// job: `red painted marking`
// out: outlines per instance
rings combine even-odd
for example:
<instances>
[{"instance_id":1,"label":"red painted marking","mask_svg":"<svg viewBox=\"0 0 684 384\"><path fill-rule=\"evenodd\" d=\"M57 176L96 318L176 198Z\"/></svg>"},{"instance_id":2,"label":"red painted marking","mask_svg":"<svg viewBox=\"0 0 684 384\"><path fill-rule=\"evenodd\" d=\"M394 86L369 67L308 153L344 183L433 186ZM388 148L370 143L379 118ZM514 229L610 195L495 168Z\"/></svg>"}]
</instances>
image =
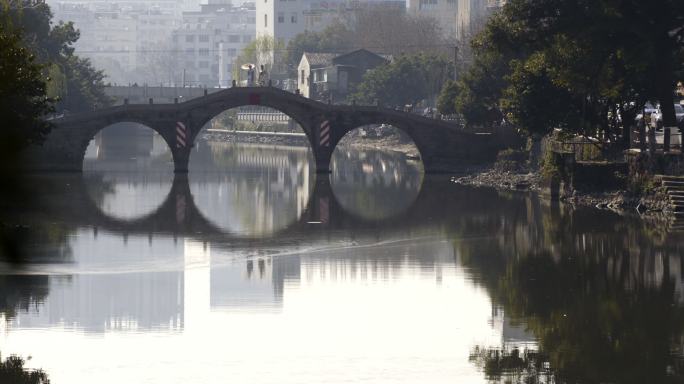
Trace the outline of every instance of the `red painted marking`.
<instances>
[{"instance_id":1,"label":"red painted marking","mask_svg":"<svg viewBox=\"0 0 684 384\"><path fill-rule=\"evenodd\" d=\"M257 105L261 104L260 99L261 99L261 95L259 94L249 94L248 101L249 104L252 105Z\"/></svg>"},{"instance_id":2,"label":"red painted marking","mask_svg":"<svg viewBox=\"0 0 684 384\"><path fill-rule=\"evenodd\" d=\"M176 220L177 224L182 224L185 220L186 203L185 196L179 194L179 195L176 196Z\"/></svg>"},{"instance_id":3,"label":"red painted marking","mask_svg":"<svg viewBox=\"0 0 684 384\"><path fill-rule=\"evenodd\" d=\"M321 197L319 200L319 221L322 223L328 223L329 219L329 201L327 197Z\"/></svg>"},{"instance_id":4,"label":"red painted marking","mask_svg":"<svg viewBox=\"0 0 684 384\"><path fill-rule=\"evenodd\" d=\"M322 146L329 147L330 141L330 125L328 120L326 120L321 123L319 130L319 145Z\"/></svg>"},{"instance_id":5,"label":"red painted marking","mask_svg":"<svg viewBox=\"0 0 684 384\"><path fill-rule=\"evenodd\" d=\"M176 125L176 136L177 148L182 148L186 147L187 131L186 126L181 122L177 122Z\"/></svg>"}]
</instances>

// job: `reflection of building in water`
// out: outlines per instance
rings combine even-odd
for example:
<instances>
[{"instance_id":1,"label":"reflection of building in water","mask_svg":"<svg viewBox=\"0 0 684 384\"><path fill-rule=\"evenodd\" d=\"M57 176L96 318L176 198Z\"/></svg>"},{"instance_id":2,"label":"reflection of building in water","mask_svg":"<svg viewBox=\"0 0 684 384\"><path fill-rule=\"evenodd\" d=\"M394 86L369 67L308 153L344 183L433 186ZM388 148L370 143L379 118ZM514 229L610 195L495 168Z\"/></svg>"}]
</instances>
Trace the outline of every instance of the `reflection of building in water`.
<instances>
[{"instance_id":1,"label":"reflection of building in water","mask_svg":"<svg viewBox=\"0 0 684 384\"><path fill-rule=\"evenodd\" d=\"M338 147L333 154L331 182L335 196L342 207L349 212L367 219L384 219L400 213L409 207L417 197L422 186L423 174L419 163L407 161L406 157L403 153L383 151L363 151Z\"/></svg>"},{"instance_id":2,"label":"reflection of building in water","mask_svg":"<svg viewBox=\"0 0 684 384\"><path fill-rule=\"evenodd\" d=\"M219 227L233 233L249 236L257 236L271 233L284 228L298 219L306 209L313 183L309 149L303 148L295 148L260 145L211 143L198 149L200 160L196 163L194 155L191 164L190 185L196 206L205 217ZM218 178L214 172L221 172Z\"/></svg>"},{"instance_id":3,"label":"reflection of building in water","mask_svg":"<svg viewBox=\"0 0 684 384\"><path fill-rule=\"evenodd\" d=\"M71 276L49 276L49 294L42 304L34 307L27 312L19 313L11 322L11 326L26 328L44 328L58 326L81 329L87 332L102 332L113 330L183 329L184 323L184 281L182 271L165 271L161 267L182 259L183 247L175 247L172 240L162 241L157 237L151 245L147 237L129 237L124 242L120 236L100 234L96 237L86 231L82 231L73 238L79 239L72 244L75 262L81 272ZM147 271L151 265L155 265L154 272L142 271L143 265ZM111 272L122 267L121 273Z\"/></svg>"},{"instance_id":4,"label":"reflection of building in water","mask_svg":"<svg viewBox=\"0 0 684 384\"><path fill-rule=\"evenodd\" d=\"M261 257L242 261L234 264L213 266L211 270L211 307L220 309L233 308L252 308L256 307L271 308L282 305L282 298L285 281L298 281L300 274L300 256L284 256L282 257Z\"/></svg>"},{"instance_id":5,"label":"reflection of building in water","mask_svg":"<svg viewBox=\"0 0 684 384\"><path fill-rule=\"evenodd\" d=\"M491 326L502 335L502 344L506 346L517 347L536 347L536 339L532 332L527 330L524 322L513 322L510 317L506 316L502 306L493 304L492 309Z\"/></svg>"}]
</instances>

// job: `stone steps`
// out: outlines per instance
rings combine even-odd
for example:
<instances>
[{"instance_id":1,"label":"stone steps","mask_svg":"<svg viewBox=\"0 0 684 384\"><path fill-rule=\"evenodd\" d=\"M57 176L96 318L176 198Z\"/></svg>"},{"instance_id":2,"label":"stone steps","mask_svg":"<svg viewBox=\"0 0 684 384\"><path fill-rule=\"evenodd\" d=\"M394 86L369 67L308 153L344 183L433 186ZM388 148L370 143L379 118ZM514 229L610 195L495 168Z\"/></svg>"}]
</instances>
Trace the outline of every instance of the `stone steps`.
<instances>
[{"instance_id":1,"label":"stone steps","mask_svg":"<svg viewBox=\"0 0 684 384\"><path fill-rule=\"evenodd\" d=\"M662 185L667 193L670 203L671 212L673 219L669 226L669 232L678 232L676 233L684 232L684 176L671 176L663 175L658 177L660 177Z\"/></svg>"},{"instance_id":2,"label":"stone steps","mask_svg":"<svg viewBox=\"0 0 684 384\"><path fill-rule=\"evenodd\" d=\"M662 181L673 181L678 182L676 181L683 182L684 182L684 176L675 176L662 175L658 176L660 177Z\"/></svg>"},{"instance_id":3,"label":"stone steps","mask_svg":"<svg viewBox=\"0 0 684 384\"><path fill-rule=\"evenodd\" d=\"M684 188L684 181L669 181L663 180L662 183L663 186L673 188Z\"/></svg>"}]
</instances>

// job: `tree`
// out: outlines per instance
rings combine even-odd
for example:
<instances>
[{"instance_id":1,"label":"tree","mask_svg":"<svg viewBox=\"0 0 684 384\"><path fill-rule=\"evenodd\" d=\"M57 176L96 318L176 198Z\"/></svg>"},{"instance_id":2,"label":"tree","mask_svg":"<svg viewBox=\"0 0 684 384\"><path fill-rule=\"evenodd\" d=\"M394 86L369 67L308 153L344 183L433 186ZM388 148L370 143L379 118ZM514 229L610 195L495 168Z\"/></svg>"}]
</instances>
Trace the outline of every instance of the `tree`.
<instances>
[{"instance_id":1,"label":"tree","mask_svg":"<svg viewBox=\"0 0 684 384\"><path fill-rule=\"evenodd\" d=\"M12 384L49 384L50 382L47 374L41 370L28 370L24 368L25 361L21 358L17 356L11 356L3 361L0 361L0 382Z\"/></svg>"},{"instance_id":2,"label":"tree","mask_svg":"<svg viewBox=\"0 0 684 384\"><path fill-rule=\"evenodd\" d=\"M404 10L393 8L367 6L358 8L346 19L338 20L320 32L306 32L298 35L289 42L284 57L284 61L290 74L294 74L304 52L346 53L358 49L364 48L375 52L398 56L405 54L448 54L453 51L455 43L444 36L435 19L428 17L407 14Z\"/></svg>"},{"instance_id":3,"label":"tree","mask_svg":"<svg viewBox=\"0 0 684 384\"><path fill-rule=\"evenodd\" d=\"M416 54L414 55L403 55L396 58L390 63L378 67L366 73L361 82L350 96L350 100L359 103L372 104L376 102L393 107L409 104L414 105L424 100L431 104L439 91L439 87L452 76L453 66L445 56L430 54Z\"/></svg>"},{"instance_id":4,"label":"tree","mask_svg":"<svg viewBox=\"0 0 684 384\"><path fill-rule=\"evenodd\" d=\"M309 31L299 34L289 41L283 59L288 72L292 76L296 76L297 67L304 52L344 52L351 46L353 32L344 23L338 22L326 27L322 32L311 32Z\"/></svg>"},{"instance_id":5,"label":"tree","mask_svg":"<svg viewBox=\"0 0 684 384\"><path fill-rule=\"evenodd\" d=\"M278 66L283 49L283 45L281 41L277 41L271 36L266 35L258 37L244 47L236 59L233 68L233 79L241 79L240 72L241 66L248 63L256 65L257 73L260 65L264 65L265 69L270 73L282 73L283 69Z\"/></svg>"},{"instance_id":6,"label":"tree","mask_svg":"<svg viewBox=\"0 0 684 384\"><path fill-rule=\"evenodd\" d=\"M557 127L587 135L601 134L606 141L617 142L619 134L628 139L624 131L630 128L637 110L646 100L659 100L666 115L665 124L674 125L673 94L675 82L683 69L684 41L684 3L676 0L660 0L648 3L625 0L544 0L535 1L513 0L507 3L499 14L491 18L484 30L476 39L475 64L470 70L471 78L487 78L478 75L477 61L483 58L499 55L503 67L496 66L496 87L481 89L463 82L461 89L476 104L483 99L490 101L490 109L495 105L504 114L530 132L548 131ZM533 103L537 109L536 113L547 113L546 118L530 116ZM460 109L473 109L467 101ZM458 95L454 101L467 99Z\"/></svg>"},{"instance_id":7,"label":"tree","mask_svg":"<svg viewBox=\"0 0 684 384\"><path fill-rule=\"evenodd\" d=\"M29 50L21 45L21 38L16 32L8 31L6 26L0 25L0 113L3 117L2 132L2 138L3 154L14 153L19 149L27 145L42 142L52 126L44 120L46 115L53 111L52 101L47 98L45 78L43 76L43 67L37 64L34 57Z\"/></svg>"},{"instance_id":8,"label":"tree","mask_svg":"<svg viewBox=\"0 0 684 384\"><path fill-rule=\"evenodd\" d=\"M81 35L71 22L67 23L60 22L51 26L53 16L49 6L45 3L36 3L26 7L16 7L10 6L7 0L1 0L5 5L0 7L1 16L21 32L22 44L34 55L37 63L44 65L44 73L52 75L48 79L50 94L57 99L56 107L57 113L66 110L73 112L91 111L110 104L111 100L104 94L104 73L93 68L88 59L82 59L75 55L73 46Z\"/></svg>"}]
</instances>

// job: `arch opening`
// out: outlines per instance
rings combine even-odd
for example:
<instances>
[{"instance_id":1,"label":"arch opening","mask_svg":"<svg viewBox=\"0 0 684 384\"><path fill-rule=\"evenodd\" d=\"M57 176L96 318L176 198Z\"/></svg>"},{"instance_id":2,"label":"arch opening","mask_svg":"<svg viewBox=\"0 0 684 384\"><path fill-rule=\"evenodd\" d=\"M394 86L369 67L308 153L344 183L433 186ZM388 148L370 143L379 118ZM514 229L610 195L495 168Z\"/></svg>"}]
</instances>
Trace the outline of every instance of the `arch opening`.
<instances>
[{"instance_id":1,"label":"arch opening","mask_svg":"<svg viewBox=\"0 0 684 384\"><path fill-rule=\"evenodd\" d=\"M163 204L171 190L174 176L174 168L172 154L167 142L155 130L136 122L122 122L107 126L96 133L86 149L83 161L83 180L87 194L102 213L109 217L120 220L135 220L153 213Z\"/></svg>"},{"instance_id":2,"label":"arch opening","mask_svg":"<svg viewBox=\"0 0 684 384\"><path fill-rule=\"evenodd\" d=\"M205 218L221 230L243 237L264 237L269 236L287 227L299 219L305 211L315 183L315 162L309 140L301 126L287 115L273 108L260 106L244 106L227 110L208 121L197 135L190 157L188 178L194 203Z\"/></svg>"},{"instance_id":3,"label":"arch opening","mask_svg":"<svg viewBox=\"0 0 684 384\"><path fill-rule=\"evenodd\" d=\"M367 220L382 220L396 216L409 209L420 193L424 176L424 168L418 148L408 135L400 129L390 125L380 124L359 127L349 132L339 141L332 154L330 179L332 191L340 205L350 213Z\"/></svg>"},{"instance_id":4,"label":"arch opening","mask_svg":"<svg viewBox=\"0 0 684 384\"><path fill-rule=\"evenodd\" d=\"M83 161L83 171L149 171L160 172L173 171L173 162L171 150L166 140L153 129L140 123L131 121L112 124L103 128L96 132L86 148Z\"/></svg>"}]
</instances>

